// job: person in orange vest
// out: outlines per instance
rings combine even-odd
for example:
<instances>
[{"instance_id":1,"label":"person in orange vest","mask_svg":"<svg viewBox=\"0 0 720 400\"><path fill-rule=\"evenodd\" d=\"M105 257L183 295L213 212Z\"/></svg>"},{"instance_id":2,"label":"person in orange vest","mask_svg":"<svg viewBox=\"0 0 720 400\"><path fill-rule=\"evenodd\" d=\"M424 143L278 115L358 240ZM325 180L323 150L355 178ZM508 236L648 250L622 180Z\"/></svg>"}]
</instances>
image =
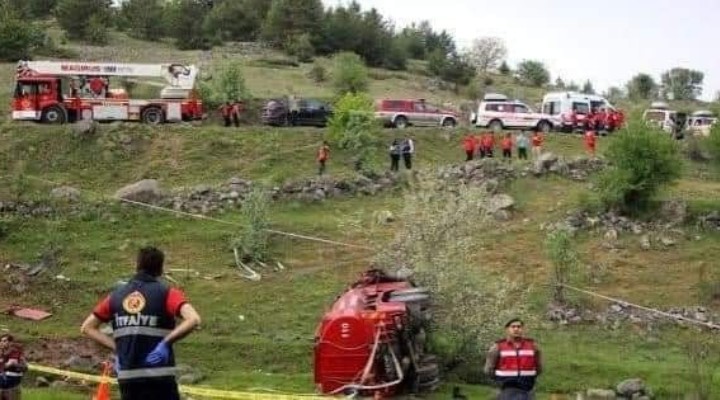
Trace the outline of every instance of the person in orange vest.
<instances>
[{"instance_id":1,"label":"person in orange vest","mask_svg":"<svg viewBox=\"0 0 720 400\"><path fill-rule=\"evenodd\" d=\"M231 125L231 118L233 107L229 101L226 102L226 103L222 105L219 109L224 120L224 126L226 127L230 127Z\"/></svg>"},{"instance_id":2,"label":"person in orange vest","mask_svg":"<svg viewBox=\"0 0 720 400\"><path fill-rule=\"evenodd\" d=\"M487 132L481 137L480 150L481 157L485 157L492 158L493 156L493 152L495 144L495 138L492 132Z\"/></svg>"},{"instance_id":3,"label":"person in orange vest","mask_svg":"<svg viewBox=\"0 0 720 400\"><path fill-rule=\"evenodd\" d=\"M506 133L504 137L501 142L501 146L503 155L503 159L508 160L506 161L511 162L512 158L513 139L510 133Z\"/></svg>"},{"instance_id":4,"label":"person in orange vest","mask_svg":"<svg viewBox=\"0 0 720 400\"><path fill-rule=\"evenodd\" d=\"M593 130L587 130L585 134L584 139L586 149L591 156L593 157L595 156L597 136L596 137L596 132Z\"/></svg>"},{"instance_id":5,"label":"person in orange vest","mask_svg":"<svg viewBox=\"0 0 720 400\"><path fill-rule=\"evenodd\" d=\"M318 175L322 175L325 173L327 160L329 159L330 149L329 145L327 141L323 141L323 143L318 150L317 155L317 160L319 167L318 171Z\"/></svg>"},{"instance_id":6,"label":"person in orange vest","mask_svg":"<svg viewBox=\"0 0 720 400\"><path fill-rule=\"evenodd\" d=\"M472 134L468 133L463 140L463 147L465 151L466 155L466 161L469 161L473 160L478 145L477 138Z\"/></svg>"},{"instance_id":7,"label":"person in orange vest","mask_svg":"<svg viewBox=\"0 0 720 400\"><path fill-rule=\"evenodd\" d=\"M496 399L532 399L534 395L533 391L537 378L542 372L541 352L535 341L523 336L524 322L518 318L513 318L505 324L506 337L494 343L488 351L484 368L484 373L495 380L502 392Z\"/></svg>"},{"instance_id":8,"label":"person in orange vest","mask_svg":"<svg viewBox=\"0 0 720 400\"><path fill-rule=\"evenodd\" d=\"M542 148L544 140L544 138L542 134L539 130L536 129L533 133L532 138L532 152L534 159L538 159L542 153Z\"/></svg>"}]
</instances>

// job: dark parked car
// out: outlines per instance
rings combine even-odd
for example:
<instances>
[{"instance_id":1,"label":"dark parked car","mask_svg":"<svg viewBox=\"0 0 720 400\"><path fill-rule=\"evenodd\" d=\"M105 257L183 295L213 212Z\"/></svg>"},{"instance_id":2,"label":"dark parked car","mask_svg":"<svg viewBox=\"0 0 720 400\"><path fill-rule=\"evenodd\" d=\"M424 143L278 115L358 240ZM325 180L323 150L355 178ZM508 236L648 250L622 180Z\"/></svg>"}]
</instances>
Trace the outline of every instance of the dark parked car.
<instances>
[{"instance_id":1,"label":"dark parked car","mask_svg":"<svg viewBox=\"0 0 720 400\"><path fill-rule=\"evenodd\" d=\"M319 100L313 99L275 99L267 102L262 111L262 122L269 125L282 126L288 125L295 126L315 126L324 127L332 114L332 110L329 104Z\"/></svg>"}]
</instances>

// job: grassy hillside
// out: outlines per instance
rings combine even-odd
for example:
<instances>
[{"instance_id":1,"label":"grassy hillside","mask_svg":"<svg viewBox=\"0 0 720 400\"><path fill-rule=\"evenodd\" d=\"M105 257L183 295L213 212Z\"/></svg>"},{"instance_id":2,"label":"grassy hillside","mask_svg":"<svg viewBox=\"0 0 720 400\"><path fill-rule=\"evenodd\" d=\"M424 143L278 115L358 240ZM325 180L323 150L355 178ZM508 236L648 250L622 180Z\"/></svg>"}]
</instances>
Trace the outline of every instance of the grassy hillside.
<instances>
[{"instance_id":1,"label":"grassy hillside","mask_svg":"<svg viewBox=\"0 0 720 400\"><path fill-rule=\"evenodd\" d=\"M27 291L18 295L2 285L0 306L14 303L51 310L53 317L38 324L0 316L0 324L17 333L30 347L40 337L57 344L77 341L79 324L97 300L119 280L131 275L134 252L141 244L154 243L166 250L168 268L198 272L171 272L171 276L186 291L203 316L203 328L178 346L179 362L194 364L209 377L203 384L221 389L263 388L304 392L312 390L312 338L316 323L338 293L366 267L374 252L273 236L271 251L289 270L268 274L259 282L246 281L235 271L229 242L239 232L237 227L110 203L105 209L54 218L1 217L6 236L0 240L0 262L35 262L42 250L59 248L62 262L57 269L31 283ZM314 151L326 132L322 129L279 129L263 127L224 129L208 123L201 127L169 126L154 128L134 124L102 125L97 139L83 141L73 136L70 127L50 127L4 121L0 130L0 200L45 199L54 185L34 178L77 187L90 202L104 200L122 186L144 178L157 178L165 189L222 183L234 175L271 185L315 175ZM535 318L528 333L539 340L547 357L547 372L540 380L541 400L590 387L609 387L628 377L644 378L661 398L677 398L696 386L686 346L713 336L690 329L667 328L649 332L625 325L613 330L587 326L556 327L542 322L550 269L540 225L557 220L586 200L589 184L556 177L528 178L517 179L504 189L518 201L515 216L501 227L477 232L477 267L507 275L531 287ZM657 307L704 304L717 310L707 290L708 278L720 274L714 255L720 251L720 234L687 227L674 247L642 251L637 236L621 236L619 249L610 251L602 245L603 232L582 233L577 239L582 265L601 265L602 279L582 283L598 292ZM277 229L379 248L394 234L394 225L375 225L373 214L379 210L399 211L403 207L401 193L388 193L374 197L332 199L323 203L278 202L271 205L271 223ZM213 52L210 63L229 57L242 59L246 81L253 95L270 97L292 93L307 96L331 96L330 84L317 85L306 76L310 66L268 68L267 59L279 57L271 53L240 56L230 48ZM201 61L201 52L178 52L168 44L150 44L115 35L111 48L72 47L88 60L119 60L144 62ZM720 209L720 176L702 165L687 163L683 178L665 197L684 199L696 213ZM417 169L462 162L461 131L409 130L417 142ZM421 76L408 72L394 73L373 70L372 96L418 97L459 104L463 96L447 91L428 92ZM547 138L547 150L569 157L582 153L581 137L553 134ZM496 77L493 90L536 103L543 92L514 85L508 78ZM328 170L332 176L353 176L349 153L334 148ZM385 145L404 131L385 130L372 164L379 171L387 168ZM9 98L14 64L1 64L0 69L0 96ZM471 398L488 398L491 389L481 386L466 387ZM225 212L214 217L241 225L244 219L238 212ZM54 392L36 391L29 396L55 399ZM720 370L714 370L715 384L720 391ZM600 153L612 138L600 138ZM70 281L52 279L60 273ZM608 304L589 301L587 305L604 306ZM447 398L445 391L433 398Z\"/></svg>"},{"instance_id":2,"label":"grassy hillside","mask_svg":"<svg viewBox=\"0 0 720 400\"><path fill-rule=\"evenodd\" d=\"M92 306L113 283L130 274L134 249L144 243L156 243L168 252L168 268L197 269L201 278L181 272L172 274L204 315L204 328L178 347L181 361L196 364L209 375L208 386L237 389L259 387L303 391L311 390L311 345L314 326L335 295L366 266L371 253L276 237L272 243L273 254L290 268L287 272L271 274L257 284L246 281L234 273L228 242L236 232L232 227L129 207L114 206L105 211L58 219L7 220L9 234L0 248L0 261L34 261L41 250L54 246L62 250L62 266L54 273L69 277L69 282L44 278L23 295L0 294L0 302L45 307L56 315L39 325L11 319L3 322L25 339L48 337L62 340L77 337L77 326ZM145 177L158 178L165 188L223 182L231 176L251 177L270 184L314 174L313 150L324 130L246 128L242 130L126 127L102 126L99 141L81 142L63 128L7 125L0 138L4 161L0 175L11 181L4 188L4 196L17 196L16 177L20 175L40 177L79 188L92 200L110 195L119 187ZM529 328L547 350L549 371L540 384L543 392L568 392L590 386L603 387L628 377L640 376L668 397L692 387L684 350L685 332L673 329L656 332L651 342L642 334L624 330L607 331L578 327L557 329L543 324ZM640 251L636 237L627 237L620 252L609 252L601 246L600 233L583 235L579 241L583 262L605 264L607 275L592 289L652 306L699 304L698 277L703 267L708 274L718 268L707 256L720 250L719 234L698 233L699 238L680 242L673 250ZM538 314L542 312L549 268L539 224L557 219L580 201L587 185L558 178L525 178L512 183L507 189L518 200L519 212L502 230L479 233L478 266L510 275L532 286ZM273 228L379 247L392 233L392 226L375 226L372 214L377 210L398 211L403 204L397 195L390 194L371 198L339 199L320 204L283 202L272 205ZM426 168L461 161L460 137L437 130L412 130L418 142L418 167ZM689 165L685 179L669 195L687 199L696 210L718 207L719 181L694 176L695 166ZM581 152L580 137L559 135L548 138L548 150L569 156ZM329 166L332 174L349 175L353 172L342 160L350 155L336 150ZM46 196L52 186L28 180L22 195L29 198ZM107 144L118 128L136 144L129 152ZM241 224L241 215L228 212L217 217ZM377 168L385 166L384 150L378 149ZM612 139L601 139L601 149ZM388 138L398 132L388 130Z\"/></svg>"}]
</instances>

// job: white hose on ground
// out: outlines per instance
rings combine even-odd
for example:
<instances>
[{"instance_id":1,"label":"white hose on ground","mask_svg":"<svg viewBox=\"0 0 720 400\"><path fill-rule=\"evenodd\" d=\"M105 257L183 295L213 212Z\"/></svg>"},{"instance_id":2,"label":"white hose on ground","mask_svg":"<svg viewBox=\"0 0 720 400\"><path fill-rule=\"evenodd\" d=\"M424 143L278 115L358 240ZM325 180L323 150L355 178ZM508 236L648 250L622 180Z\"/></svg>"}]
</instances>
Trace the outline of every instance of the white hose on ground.
<instances>
[{"instance_id":1,"label":"white hose on ground","mask_svg":"<svg viewBox=\"0 0 720 400\"><path fill-rule=\"evenodd\" d=\"M363 379L360 384L356 383L348 384L336 389L330 393L332 395L337 394L347 389L351 389L356 391L365 390L377 390L391 387L400 384L404 378L404 375L399 361L391 346L388 346L398 377L397 379L393 381L375 385L363 385L362 383L365 378L365 371L363 374ZM380 331L379 328L373 348L372 353L374 355L379 345L379 335ZM374 360L374 356L371 356L366 365L365 370L369 370Z\"/></svg>"},{"instance_id":2,"label":"white hose on ground","mask_svg":"<svg viewBox=\"0 0 720 400\"><path fill-rule=\"evenodd\" d=\"M254 281L258 281L261 279L261 275L243 263L240 259L240 255L237 247L233 248L236 264L240 271L240 275L245 278Z\"/></svg>"}]
</instances>

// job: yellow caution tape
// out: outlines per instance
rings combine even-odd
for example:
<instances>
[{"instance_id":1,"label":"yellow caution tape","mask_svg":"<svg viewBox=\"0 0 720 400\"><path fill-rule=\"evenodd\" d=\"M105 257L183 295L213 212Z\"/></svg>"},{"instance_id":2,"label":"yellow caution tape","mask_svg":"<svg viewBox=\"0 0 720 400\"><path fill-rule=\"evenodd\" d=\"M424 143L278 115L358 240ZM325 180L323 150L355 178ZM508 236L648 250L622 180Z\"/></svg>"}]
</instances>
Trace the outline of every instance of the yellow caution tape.
<instances>
[{"instance_id":1,"label":"yellow caution tape","mask_svg":"<svg viewBox=\"0 0 720 400\"><path fill-rule=\"evenodd\" d=\"M229 391L193 386L179 385L180 392L187 394L211 398L241 400L327 400L327 397L311 394L264 393ZM29 369L38 372L92 382L100 383L102 378L99 376L75 372L34 364L29 364ZM118 380L110 377L109 382L115 386Z\"/></svg>"}]
</instances>

